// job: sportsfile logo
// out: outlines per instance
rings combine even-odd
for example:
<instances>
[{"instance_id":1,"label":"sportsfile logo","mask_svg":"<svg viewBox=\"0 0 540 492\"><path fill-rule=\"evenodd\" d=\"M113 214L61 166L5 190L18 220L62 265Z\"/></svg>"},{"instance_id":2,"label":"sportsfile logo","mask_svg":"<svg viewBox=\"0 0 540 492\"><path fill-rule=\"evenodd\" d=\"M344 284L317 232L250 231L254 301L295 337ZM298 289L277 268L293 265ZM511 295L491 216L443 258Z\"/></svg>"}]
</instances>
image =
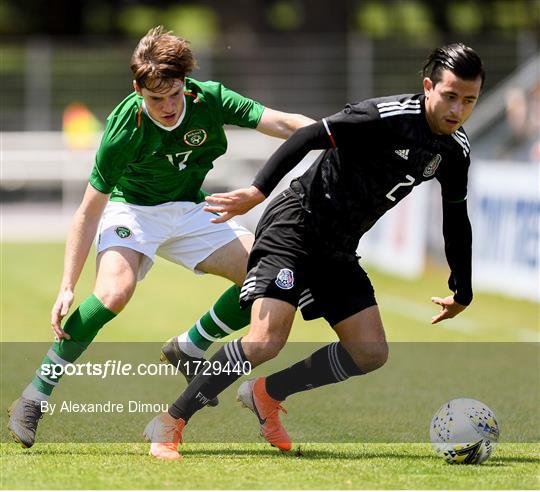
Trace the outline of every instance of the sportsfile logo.
<instances>
[{"instance_id":1,"label":"sportsfile logo","mask_svg":"<svg viewBox=\"0 0 540 492\"><path fill-rule=\"evenodd\" d=\"M102 363L67 363L63 364L47 363L41 365L38 376L42 379L55 381L64 375L71 376L91 376L103 379L116 376L176 376L184 371L193 375L201 373L207 375L229 374L248 375L252 372L252 364L248 361L233 364L229 362L212 361L201 360L192 362L188 369L181 370L182 363L180 360L176 366L170 364L142 363L136 365L118 360L108 360Z\"/></svg>"},{"instance_id":2,"label":"sportsfile logo","mask_svg":"<svg viewBox=\"0 0 540 492\"><path fill-rule=\"evenodd\" d=\"M97 377L104 379L108 377L121 376L163 376L176 375L180 372L176 366L152 363L141 363L136 365L118 360L108 360L102 363L94 363L90 362L82 363L68 363L62 364L46 363L41 365L38 376L42 378L49 378L55 380L65 375L70 376L86 376Z\"/></svg>"}]
</instances>

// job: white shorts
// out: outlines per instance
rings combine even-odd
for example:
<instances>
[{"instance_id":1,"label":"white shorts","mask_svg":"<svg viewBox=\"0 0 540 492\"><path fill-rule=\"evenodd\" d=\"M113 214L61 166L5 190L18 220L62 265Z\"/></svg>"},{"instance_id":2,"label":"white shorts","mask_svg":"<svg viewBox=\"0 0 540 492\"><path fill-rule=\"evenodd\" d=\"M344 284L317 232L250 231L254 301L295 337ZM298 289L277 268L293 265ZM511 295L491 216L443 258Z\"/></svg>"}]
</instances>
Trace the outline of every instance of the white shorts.
<instances>
[{"instance_id":1,"label":"white shorts","mask_svg":"<svg viewBox=\"0 0 540 492\"><path fill-rule=\"evenodd\" d=\"M142 206L119 202L109 201L105 209L98 230L96 245L98 254L111 247L122 246L143 253L144 256L139 267L138 280L142 280L153 265L155 254L170 261L181 265L197 273L203 273L195 269L196 265L203 261L215 251L240 236L252 233L232 220L217 224L209 221L216 216L203 210L205 202L197 204L193 202L169 202L155 206Z\"/></svg>"}]
</instances>

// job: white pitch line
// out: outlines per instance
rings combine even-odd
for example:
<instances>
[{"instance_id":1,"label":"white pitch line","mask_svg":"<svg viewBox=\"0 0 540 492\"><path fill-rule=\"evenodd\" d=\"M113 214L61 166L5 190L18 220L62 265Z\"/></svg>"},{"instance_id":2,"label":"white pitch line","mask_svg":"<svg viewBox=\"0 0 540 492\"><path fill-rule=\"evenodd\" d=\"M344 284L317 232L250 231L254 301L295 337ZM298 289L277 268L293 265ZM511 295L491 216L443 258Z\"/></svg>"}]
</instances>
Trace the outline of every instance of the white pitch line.
<instances>
[{"instance_id":1,"label":"white pitch line","mask_svg":"<svg viewBox=\"0 0 540 492\"><path fill-rule=\"evenodd\" d=\"M381 310L387 310L398 315L421 322L425 324L430 322L432 316L437 313L437 309L431 309L427 303L423 304L396 296L392 295L379 295L378 298L381 299ZM446 321L438 326L442 329L461 332L467 334L478 333L483 331L487 331L482 325L461 315L459 317ZM516 328L513 332L517 341L524 342L540 342L540 332L527 328ZM438 306L433 305L434 308Z\"/></svg>"},{"instance_id":2,"label":"white pitch line","mask_svg":"<svg viewBox=\"0 0 540 492\"><path fill-rule=\"evenodd\" d=\"M386 294L377 296L381 301L381 309L390 311L396 314L427 324L431 322L431 318L438 312L438 306L434 304L431 309L428 305ZM453 331L457 331L468 334L476 332L482 331L481 327L475 322L460 315L461 316L444 322L446 323L438 325L443 329Z\"/></svg>"}]
</instances>

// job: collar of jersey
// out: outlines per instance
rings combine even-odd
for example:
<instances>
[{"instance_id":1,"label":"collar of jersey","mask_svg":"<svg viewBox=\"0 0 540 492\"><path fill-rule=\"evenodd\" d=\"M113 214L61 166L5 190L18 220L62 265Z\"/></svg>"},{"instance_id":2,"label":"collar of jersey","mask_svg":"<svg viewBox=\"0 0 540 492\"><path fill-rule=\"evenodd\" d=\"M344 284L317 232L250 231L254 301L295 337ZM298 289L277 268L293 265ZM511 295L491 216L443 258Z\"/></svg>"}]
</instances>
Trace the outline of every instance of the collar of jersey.
<instances>
[{"instance_id":1,"label":"collar of jersey","mask_svg":"<svg viewBox=\"0 0 540 492\"><path fill-rule=\"evenodd\" d=\"M419 98L420 102L422 119L422 123L423 129L425 134L431 138L435 137L439 137L438 136L432 132L428 122L426 113L425 104L425 95L421 94Z\"/></svg>"},{"instance_id":2,"label":"collar of jersey","mask_svg":"<svg viewBox=\"0 0 540 492\"><path fill-rule=\"evenodd\" d=\"M147 110L144 100L144 98L142 102L142 106L145 113L152 122L157 126L162 129L167 131L171 131L179 127L183 120L186 112L186 99L183 93L183 110L175 125L171 126L165 126L153 119Z\"/></svg>"}]
</instances>

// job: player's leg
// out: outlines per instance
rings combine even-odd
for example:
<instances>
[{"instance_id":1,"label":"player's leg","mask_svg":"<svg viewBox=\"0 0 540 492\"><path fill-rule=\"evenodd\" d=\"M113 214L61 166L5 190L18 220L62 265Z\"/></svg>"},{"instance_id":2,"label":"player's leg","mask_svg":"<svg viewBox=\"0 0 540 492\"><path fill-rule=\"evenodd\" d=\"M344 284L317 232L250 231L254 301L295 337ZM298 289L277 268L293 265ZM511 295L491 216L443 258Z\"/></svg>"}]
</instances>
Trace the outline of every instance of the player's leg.
<instances>
[{"instance_id":1,"label":"player's leg","mask_svg":"<svg viewBox=\"0 0 540 492\"><path fill-rule=\"evenodd\" d=\"M339 338L341 344L350 356L359 370L361 374L366 374L375 370L381 367L386 363L388 356L388 346L386 339L383 325L378 306L374 305L338 323L333 327Z\"/></svg>"},{"instance_id":2,"label":"player's leg","mask_svg":"<svg viewBox=\"0 0 540 492\"><path fill-rule=\"evenodd\" d=\"M86 349L102 327L122 310L133 295L136 286L137 274L142 254L131 249L115 247L99 253L97 260L97 271L95 287L93 293L78 306L68 318L63 328L72 338L55 341L40 366L55 364L64 365L75 361ZM44 377L39 370L30 386L23 392L23 396L32 396L36 399L47 399L41 395L49 396L61 377Z\"/></svg>"},{"instance_id":3,"label":"player's leg","mask_svg":"<svg viewBox=\"0 0 540 492\"><path fill-rule=\"evenodd\" d=\"M213 274L229 279L235 284L226 290L217 300L207 313L202 315L188 331L178 336L178 345L182 351L193 357L203 357L204 353L214 341L218 340L248 325L250 318L250 311L240 309L239 304L240 287L244 281L247 269L247 262L254 239L253 234L246 234L233 239L228 243L216 250L196 266L197 271Z\"/></svg>"},{"instance_id":4,"label":"player's leg","mask_svg":"<svg viewBox=\"0 0 540 492\"><path fill-rule=\"evenodd\" d=\"M290 331L301 290L301 282L295 282L296 265L301 264L305 256L305 249L302 242L303 213L296 199L285 195L273 201L265 213L259 226L257 240L249 259L249 271L239 298L244 307L254 302L251 315L251 325L248 335L241 340L235 340L223 346L210 361L211 374L200 374L193 379L179 399L170 407L168 414L155 417L147 427L146 435L152 441L151 452L154 456L170 459L177 457L175 433L168 423L170 416L183 424L201 407L245 373L246 369L275 356L284 344ZM276 444L287 450L291 445L284 431L277 439ZM279 408L274 406L265 422L269 425L276 422ZM169 441L165 443L158 441L165 426L168 430ZM288 236L287 247L283 246L282 235Z\"/></svg>"},{"instance_id":5,"label":"player's leg","mask_svg":"<svg viewBox=\"0 0 540 492\"><path fill-rule=\"evenodd\" d=\"M238 389L238 399L255 413L259 419L263 436L273 445L283 450L290 450L292 446L290 438L280 422L278 411L282 409L281 403L289 396L295 393L342 381L352 376L363 374L369 370L367 365L359 366L342 343L338 342L326 346L318 350L307 358L283 370L266 377L260 377L243 383ZM366 327L366 321L372 317L368 312L373 308L369 308L340 323L334 327L340 336L344 334L349 335L353 332L357 334L359 325ZM347 338L353 348L357 348L357 340L351 337ZM373 357L370 362L375 362ZM369 367L374 368L374 364Z\"/></svg>"},{"instance_id":6,"label":"player's leg","mask_svg":"<svg viewBox=\"0 0 540 492\"><path fill-rule=\"evenodd\" d=\"M250 233L244 233L219 248L197 265L196 269L205 273L217 275L232 281L238 286L242 286L246 277L248 258L254 242L254 236Z\"/></svg>"},{"instance_id":7,"label":"player's leg","mask_svg":"<svg viewBox=\"0 0 540 492\"><path fill-rule=\"evenodd\" d=\"M338 323L333 327L341 341L327 345L316 351L307 358L281 371L274 373L266 378L266 389L273 398L279 401L283 401L292 394L313 389L325 385L338 383L356 375L366 374L375 370L385 364L388 354L388 349L377 306L371 306Z\"/></svg>"},{"instance_id":8,"label":"player's leg","mask_svg":"<svg viewBox=\"0 0 540 492\"><path fill-rule=\"evenodd\" d=\"M39 366L33 379L23 392L21 397L10 408L10 421L8 426L15 439L25 447L33 446L38 421L41 416L41 401L47 401L60 380L63 366L75 362L91 343L101 328L124 308L134 292L142 253L130 249L114 247L101 252L98 257L96 283L93 293L76 308L64 324L63 329L70 335L70 339L63 339L54 342Z\"/></svg>"},{"instance_id":9,"label":"player's leg","mask_svg":"<svg viewBox=\"0 0 540 492\"><path fill-rule=\"evenodd\" d=\"M325 268L321 267L320 276L322 282L312 279L313 296L310 292L304 296L304 315L312 319L322 313L338 335L340 341L321 348L305 359L285 369L267 377L265 383L268 394L278 401L282 401L292 394L330 384L338 383L356 375L366 374L382 366L386 361L388 351L383 325L375 299L372 286L367 275L355 261L347 264L327 262ZM340 279L328 286L327 278ZM324 274L326 269L334 275Z\"/></svg>"},{"instance_id":10,"label":"player's leg","mask_svg":"<svg viewBox=\"0 0 540 492\"><path fill-rule=\"evenodd\" d=\"M170 363L179 369L190 383L195 375L196 368L200 368L205 352L213 342L225 337L249 324L250 313L249 309L240 310L239 301L240 286L245 278L247 261L253 242L253 235L247 230L233 221L222 224L215 224L209 221L214 215L204 211L202 203L185 213L185 226L179 221L176 238L167 242L158 249L158 254L168 260L180 264L198 273L209 273L221 276L235 282L217 300L208 311L201 316L190 329L171 339L162 347L161 360ZM218 404L218 399L212 399L208 404L213 407Z\"/></svg>"},{"instance_id":11,"label":"player's leg","mask_svg":"<svg viewBox=\"0 0 540 492\"><path fill-rule=\"evenodd\" d=\"M208 400L214 397L243 375L250 372L255 367L275 357L286 343L294 317L295 307L278 299L262 298L255 301L252 308L252 322L248 333L245 337L231 341L219 349L210 360L211 369L208 374L200 374L192 381L180 397L172 405L169 412L174 418L182 418L187 422L193 414L205 405Z\"/></svg>"},{"instance_id":12,"label":"player's leg","mask_svg":"<svg viewBox=\"0 0 540 492\"><path fill-rule=\"evenodd\" d=\"M276 356L285 344L294 318L295 306L277 299L261 298L255 301L252 308L252 318L249 332L244 338L231 341L219 349L209 361L210 371L198 374L179 397L170 407L168 411L155 417L146 427L145 436L151 443L151 454L157 458L173 460L180 458L177 449L183 428L192 416L220 393L244 375L249 373L251 369ZM279 404L266 402L258 408L249 406L263 421L263 433L266 428L265 436L271 442L285 450L290 450L290 439L280 424L277 413L280 408Z\"/></svg>"},{"instance_id":13,"label":"player's leg","mask_svg":"<svg viewBox=\"0 0 540 492\"><path fill-rule=\"evenodd\" d=\"M266 377L262 377L243 383L240 387L238 393L239 400L246 406L254 410L261 422L261 429L266 439L271 443L282 449L291 449L290 440L277 415L282 401L292 394L343 381L353 376L365 374L376 369L385 363L388 352L384 333L377 306L373 305L335 324L334 328L341 341L330 344L318 350L307 358L283 370ZM264 423L259 415L270 416L269 421L273 423L272 432L266 429L268 422Z\"/></svg>"}]
</instances>

